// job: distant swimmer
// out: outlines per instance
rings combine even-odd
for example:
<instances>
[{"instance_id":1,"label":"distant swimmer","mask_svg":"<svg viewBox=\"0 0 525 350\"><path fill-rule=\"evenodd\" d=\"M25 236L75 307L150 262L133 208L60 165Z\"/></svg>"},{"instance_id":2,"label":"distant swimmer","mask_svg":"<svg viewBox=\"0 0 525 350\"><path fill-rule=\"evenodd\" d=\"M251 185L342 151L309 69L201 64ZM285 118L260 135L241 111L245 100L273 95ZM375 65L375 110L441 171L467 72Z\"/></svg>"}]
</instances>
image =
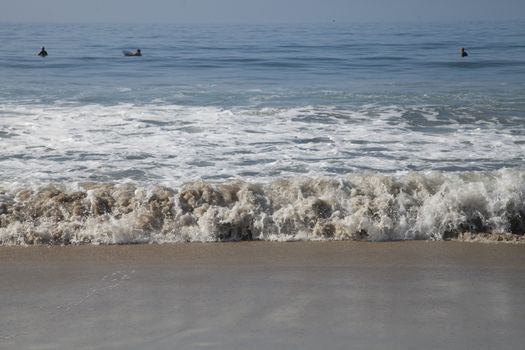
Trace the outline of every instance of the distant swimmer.
<instances>
[{"instance_id":1,"label":"distant swimmer","mask_svg":"<svg viewBox=\"0 0 525 350\"><path fill-rule=\"evenodd\" d=\"M467 57L468 55L468 54L465 49L466 48L461 48L461 57Z\"/></svg>"},{"instance_id":2,"label":"distant swimmer","mask_svg":"<svg viewBox=\"0 0 525 350\"><path fill-rule=\"evenodd\" d=\"M123 52L125 56L142 56L141 50L139 49L137 49L136 52L124 51Z\"/></svg>"},{"instance_id":3,"label":"distant swimmer","mask_svg":"<svg viewBox=\"0 0 525 350\"><path fill-rule=\"evenodd\" d=\"M46 52L45 47L42 47L40 53L39 51L38 56L45 57L48 55L47 50Z\"/></svg>"}]
</instances>

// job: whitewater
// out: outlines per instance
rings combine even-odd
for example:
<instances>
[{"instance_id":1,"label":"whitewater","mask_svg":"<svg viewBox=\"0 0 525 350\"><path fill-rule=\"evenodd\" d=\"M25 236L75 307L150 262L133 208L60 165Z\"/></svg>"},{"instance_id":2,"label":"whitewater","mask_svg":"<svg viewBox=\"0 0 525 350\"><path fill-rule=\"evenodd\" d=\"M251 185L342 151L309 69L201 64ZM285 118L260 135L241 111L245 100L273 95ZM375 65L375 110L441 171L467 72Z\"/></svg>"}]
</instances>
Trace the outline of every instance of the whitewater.
<instances>
[{"instance_id":1,"label":"whitewater","mask_svg":"<svg viewBox=\"0 0 525 350\"><path fill-rule=\"evenodd\" d=\"M274 241L354 239L375 241L425 239L438 240L478 234L522 234L525 229L525 174L521 171L507 171L452 173L434 172L416 173L394 176L367 174L351 175L337 180L324 178L308 179L276 180L268 184L257 184L238 181L215 184L203 182L190 183L178 188L156 186L140 187L130 184L113 185L92 183L80 184L74 187L50 186L35 188L16 188L2 193L0 211L0 241L5 244L76 244L83 243L106 244L226 241L237 240L269 240Z\"/></svg>"}]
</instances>

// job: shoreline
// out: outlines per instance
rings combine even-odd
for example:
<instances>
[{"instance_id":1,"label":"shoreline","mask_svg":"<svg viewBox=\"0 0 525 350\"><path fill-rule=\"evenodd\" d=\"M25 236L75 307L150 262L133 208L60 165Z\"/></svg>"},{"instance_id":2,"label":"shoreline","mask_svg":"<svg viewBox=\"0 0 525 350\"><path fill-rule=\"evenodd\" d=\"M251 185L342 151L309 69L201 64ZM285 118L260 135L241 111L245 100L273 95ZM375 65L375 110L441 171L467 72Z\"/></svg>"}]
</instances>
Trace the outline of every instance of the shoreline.
<instances>
[{"instance_id":1,"label":"shoreline","mask_svg":"<svg viewBox=\"0 0 525 350\"><path fill-rule=\"evenodd\" d=\"M63 256L68 259L84 259L94 253L101 256L106 255L124 260L135 258L144 254L154 260L160 255L152 254L157 250L164 257L184 261L198 257L214 260L227 257L226 253L256 254L252 257L265 258L263 252L272 251L272 256L277 256L287 259L291 257L298 258L310 249L317 250L329 249L330 255L320 257L324 259L354 259L358 257L367 256L374 252L384 252L398 250L413 252L415 255L409 258L422 258L417 252L417 248L423 248L426 255L434 250L436 257L449 251L454 254L466 247L472 248L476 251L497 251L504 250L508 247L525 252L525 246L514 241L502 241L498 240L499 235L488 235L494 238L481 241L474 239L470 236L461 236L456 239L436 241L428 240L361 241L357 240L328 240L266 241L262 240L242 241L208 242L143 243L131 244L78 244L56 245L0 245L0 264L8 263L10 258L12 263L21 258L26 259L46 255L46 259ZM214 250L214 255L206 255L210 250ZM351 256L340 255L352 252ZM516 234L508 237L521 237Z\"/></svg>"},{"instance_id":2,"label":"shoreline","mask_svg":"<svg viewBox=\"0 0 525 350\"><path fill-rule=\"evenodd\" d=\"M361 263L385 264L393 262L407 264L424 261L445 259L441 263L455 261L472 264L485 264L490 263L507 265L511 263L525 263L525 245L513 242L464 240L436 241L389 241L373 242L344 240L346 241L286 241L282 242L262 241L196 242L155 244L75 245L28 245L0 246L0 272L11 264L26 264L30 262L52 264L67 261L73 263L100 264L115 263L135 265L146 264L233 264L237 263L250 264L274 264L305 263L351 265Z\"/></svg>"},{"instance_id":3,"label":"shoreline","mask_svg":"<svg viewBox=\"0 0 525 350\"><path fill-rule=\"evenodd\" d=\"M0 246L0 346L12 349L177 349L265 349L276 348L297 349L342 348L365 349L375 348L476 349L516 349L522 344L525 321L525 303L522 293L525 287L525 245L419 241L401 242L243 242L154 245L78 246Z\"/></svg>"}]
</instances>

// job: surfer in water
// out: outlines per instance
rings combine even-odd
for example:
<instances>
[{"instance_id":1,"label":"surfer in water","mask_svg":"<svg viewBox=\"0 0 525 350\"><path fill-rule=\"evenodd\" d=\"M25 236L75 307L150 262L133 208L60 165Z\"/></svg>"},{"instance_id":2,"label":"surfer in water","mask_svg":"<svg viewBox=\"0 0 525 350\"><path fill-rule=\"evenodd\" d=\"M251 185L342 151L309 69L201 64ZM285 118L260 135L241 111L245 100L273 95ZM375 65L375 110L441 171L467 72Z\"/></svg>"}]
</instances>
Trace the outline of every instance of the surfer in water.
<instances>
[{"instance_id":1,"label":"surfer in water","mask_svg":"<svg viewBox=\"0 0 525 350\"><path fill-rule=\"evenodd\" d=\"M461 57L467 57L468 55L468 54L465 49L466 48L461 48Z\"/></svg>"},{"instance_id":2,"label":"surfer in water","mask_svg":"<svg viewBox=\"0 0 525 350\"><path fill-rule=\"evenodd\" d=\"M45 47L42 47L40 53L39 51L38 56L45 57L48 55L47 50L46 52Z\"/></svg>"},{"instance_id":3,"label":"surfer in water","mask_svg":"<svg viewBox=\"0 0 525 350\"><path fill-rule=\"evenodd\" d=\"M137 49L136 52L132 53L134 52L124 51L124 55L127 56L142 56L141 50L139 49Z\"/></svg>"}]
</instances>

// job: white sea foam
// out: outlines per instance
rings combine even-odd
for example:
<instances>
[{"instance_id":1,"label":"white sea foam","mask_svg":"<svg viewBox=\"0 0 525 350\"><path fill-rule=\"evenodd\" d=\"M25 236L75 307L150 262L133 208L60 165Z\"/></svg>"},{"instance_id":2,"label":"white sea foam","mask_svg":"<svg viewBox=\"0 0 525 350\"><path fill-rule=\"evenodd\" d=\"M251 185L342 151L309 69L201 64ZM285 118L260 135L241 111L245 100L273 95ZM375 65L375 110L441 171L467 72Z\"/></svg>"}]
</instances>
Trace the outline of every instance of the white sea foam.
<instances>
[{"instance_id":1,"label":"white sea foam","mask_svg":"<svg viewBox=\"0 0 525 350\"><path fill-rule=\"evenodd\" d=\"M416 172L394 175L360 173L338 178L311 178L277 179L267 184L238 181L217 183L195 182L175 188L126 184L80 184L36 186L5 184L0 196L0 243L5 244L82 244L159 243L189 241L262 240L338 240L351 239L376 241L426 239L437 240L461 237L484 237L488 234L506 237L525 234L525 170L501 170L490 172Z\"/></svg>"},{"instance_id":2,"label":"white sea foam","mask_svg":"<svg viewBox=\"0 0 525 350\"><path fill-rule=\"evenodd\" d=\"M238 107L228 109L215 107L194 107L171 105L80 105L63 103L54 105L0 104L0 179L7 181L35 182L112 181L132 180L143 183L162 183L173 187L192 180L227 180L238 179L267 182L280 177L345 175L350 172L367 170L385 172L416 170L486 170L523 165L525 158L525 126L508 118L504 121L489 117L477 118L475 111L462 109L443 115L439 108L431 106L387 106L365 105L353 108L310 106L288 108Z\"/></svg>"}]
</instances>

